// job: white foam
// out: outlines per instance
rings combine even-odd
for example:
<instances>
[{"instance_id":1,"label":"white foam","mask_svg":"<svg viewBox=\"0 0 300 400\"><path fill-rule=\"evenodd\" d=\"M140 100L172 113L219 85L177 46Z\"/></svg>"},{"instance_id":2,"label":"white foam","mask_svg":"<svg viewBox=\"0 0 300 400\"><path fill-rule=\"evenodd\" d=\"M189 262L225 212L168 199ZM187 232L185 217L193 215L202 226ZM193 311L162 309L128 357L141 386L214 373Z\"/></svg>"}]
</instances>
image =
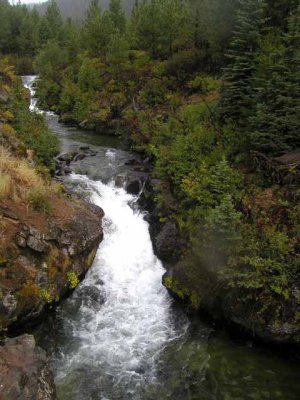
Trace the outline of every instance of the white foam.
<instances>
[{"instance_id":1,"label":"white foam","mask_svg":"<svg viewBox=\"0 0 300 400\"><path fill-rule=\"evenodd\" d=\"M119 381L138 381L143 379L139 374L140 367L146 367L148 376L152 375L156 357L166 344L176 338L178 331L174 329L170 309L171 301L167 292L161 283L162 276L164 272L163 266L154 254L147 224L141 213L129 206L137 199L121 189L98 182L94 182L83 176L72 176L73 181L82 185L92 193L92 201L103 208L106 214L104 224L105 238L100 247L93 266L82 285L87 286L97 286L103 291L102 280L106 294L106 301L100 310L91 308L81 309L81 316L73 325L73 334L80 343L79 348L67 355L63 362L63 367L59 372L58 380L63 380L70 370L74 370L87 363L95 367L100 366L104 368L106 373L118 377Z\"/></svg>"}]
</instances>

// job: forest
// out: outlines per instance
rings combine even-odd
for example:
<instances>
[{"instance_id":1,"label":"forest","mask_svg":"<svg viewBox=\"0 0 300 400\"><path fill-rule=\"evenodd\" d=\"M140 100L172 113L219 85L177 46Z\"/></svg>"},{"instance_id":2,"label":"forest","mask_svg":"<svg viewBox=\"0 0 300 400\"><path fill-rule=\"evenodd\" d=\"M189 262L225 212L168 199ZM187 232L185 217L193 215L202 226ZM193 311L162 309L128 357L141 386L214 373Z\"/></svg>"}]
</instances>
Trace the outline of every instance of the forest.
<instances>
[{"instance_id":1,"label":"forest","mask_svg":"<svg viewBox=\"0 0 300 400\"><path fill-rule=\"evenodd\" d=\"M300 342L300 236L300 199L299 36L299 4L297 0L158 0L136 1L130 14L119 0L110 0L107 8L101 7L99 0L92 0L80 22L62 14L55 0L48 2L45 12L19 4L13 6L6 0L0 0L0 43L1 65L12 64L18 74L38 74L37 91L39 107L59 114L60 120L102 134L117 135L132 149L151 161L153 166L152 177L158 182L154 192L156 217L161 229L171 240L170 249L166 245L161 256L169 267L163 281L165 286L194 309L207 308L249 329L254 329L263 337L296 343Z\"/></svg>"}]
</instances>

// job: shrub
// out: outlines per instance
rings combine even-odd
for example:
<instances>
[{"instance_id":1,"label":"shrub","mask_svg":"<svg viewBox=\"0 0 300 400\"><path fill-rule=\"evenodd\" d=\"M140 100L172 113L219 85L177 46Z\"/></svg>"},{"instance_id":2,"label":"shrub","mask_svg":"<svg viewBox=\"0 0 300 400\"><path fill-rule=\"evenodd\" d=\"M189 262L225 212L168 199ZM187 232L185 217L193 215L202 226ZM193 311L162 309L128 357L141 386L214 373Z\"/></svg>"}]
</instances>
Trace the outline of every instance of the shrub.
<instances>
[{"instance_id":1,"label":"shrub","mask_svg":"<svg viewBox=\"0 0 300 400\"><path fill-rule=\"evenodd\" d=\"M36 187L31 189L30 189L27 194L27 199L30 204L35 210L43 212L47 214L51 213L51 205L49 196L45 188L46 187Z\"/></svg>"},{"instance_id":2,"label":"shrub","mask_svg":"<svg viewBox=\"0 0 300 400\"><path fill-rule=\"evenodd\" d=\"M40 299L41 299L45 302L49 304L51 303L52 299L51 300L51 295L48 290L44 289L42 289L39 291L39 295Z\"/></svg>"},{"instance_id":3,"label":"shrub","mask_svg":"<svg viewBox=\"0 0 300 400\"><path fill-rule=\"evenodd\" d=\"M166 100L166 90L164 89L162 81L157 79L153 79L148 82L145 86L140 94L140 100L145 104L150 107L154 107L163 104Z\"/></svg>"},{"instance_id":4,"label":"shrub","mask_svg":"<svg viewBox=\"0 0 300 400\"><path fill-rule=\"evenodd\" d=\"M70 289L74 289L78 286L79 282L79 280L76 274L74 274L76 273L72 271L67 273L67 280L69 284Z\"/></svg>"},{"instance_id":5,"label":"shrub","mask_svg":"<svg viewBox=\"0 0 300 400\"><path fill-rule=\"evenodd\" d=\"M171 75L177 77L179 81L184 81L197 69L199 62L199 55L197 49L188 49L174 54L173 58L169 60L166 64L166 72Z\"/></svg>"}]
</instances>

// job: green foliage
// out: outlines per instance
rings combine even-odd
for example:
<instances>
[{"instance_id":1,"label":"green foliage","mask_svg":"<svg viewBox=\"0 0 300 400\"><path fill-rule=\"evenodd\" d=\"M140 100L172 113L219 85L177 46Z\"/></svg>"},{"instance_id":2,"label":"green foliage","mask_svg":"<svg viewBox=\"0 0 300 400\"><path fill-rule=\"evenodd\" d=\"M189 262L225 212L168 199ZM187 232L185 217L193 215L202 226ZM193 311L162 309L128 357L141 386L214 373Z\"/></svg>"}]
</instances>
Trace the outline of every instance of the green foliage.
<instances>
[{"instance_id":1,"label":"green foliage","mask_svg":"<svg viewBox=\"0 0 300 400\"><path fill-rule=\"evenodd\" d=\"M238 246L238 244L242 238L239 227L241 220L241 213L236 211L230 194L223 196L219 204L214 208L210 209L205 219L205 229L207 230L207 234L210 240L214 242L217 248L231 255L234 247Z\"/></svg>"},{"instance_id":2,"label":"green foliage","mask_svg":"<svg viewBox=\"0 0 300 400\"><path fill-rule=\"evenodd\" d=\"M157 79L152 79L154 80L150 80L144 87L143 90L140 94L140 101L141 101L145 104L150 107L154 107L165 103L166 99L166 91L164 87L163 86L163 82Z\"/></svg>"},{"instance_id":3,"label":"green foliage","mask_svg":"<svg viewBox=\"0 0 300 400\"><path fill-rule=\"evenodd\" d=\"M186 49L188 50L183 50L173 55L173 58L169 59L166 65L166 69L167 73L174 76L181 82L185 81L190 77L192 73L196 71L199 65L199 53L197 49Z\"/></svg>"},{"instance_id":4,"label":"green foliage","mask_svg":"<svg viewBox=\"0 0 300 400\"><path fill-rule=\"evenodd\" d=\"M35 210L40 211L46 214L50 214L51 212L51 204L50 200L49 195L45 190L43 187L37 187L29 190L27 196L27 200L29 203Z\"/></svg>"},{"instance_id":5,"label":"green foliage","mask_svg":"<svg viewBox=\"0 0 300 400\"><path fill-rule=\"evenodd\" d=\"M218 89L219 88L219 84L217 80L210 76L205 76L197 75L194 79L189 82L188 83L188 87L192 92L196 93L207 94Z\"/></svg>"},{"instance_id":6,"label":"green foliage","mask_svg":"<svg viewBox=\"0 0 300 400\"><path fill-rule=\"evenodd\" d=\"M224 70L224 84L222 92L220 108L223 118L227 120L233 121L240 125L245 125L246 119L249 113L249 109L252 105L252 94L253 90L251 84L251 79L253 75L254 63L254 59L257 52L260 35L264 20L264 10L265 4L263 0L242 0L238 11L237 20L237 25L231 45L228 53L229 65Z\"/></svg>"},{"instance_id":7,"label":"green foliage","mask_svg":"<svg viewBox=\"0 0 300 400\"><path fill-rule=\"evenodd\" d=\"M287 34L282 34L279 30L269 29L268 34L264 36L260 43L260 51L255 60L255 68L253 80L253 86L256 92L255 99L255 105L253 113L249 119L251 130L250 138L252 147L267 154L279 154L297 147L300 145L300 135L298 134L300 127L300 120L299 116L300 106L299 94L300 88L299 59L299 44L300 40L299 19L299 11L289 18L289 29Z\"/></svg>"},{"instance_id":8,"label":"green foliage","mask_svg":"<svg viewBox=\"0 0 300 400\"><path fill-rule=\"evenodd\" d=\"M50 294L48 290L44 289L40 289L39 291L39 295L40 299L41 299L45 302L49 304L52 302L51 294Z\"/></svg>"},{"instance_id":9,"label":"green foliage","mask_svg":"<svg viewBox=\"0 0 300 400\"><path fill-rule=\"evenodd\" d=\"M199 205L205 209L212 207L217 206L224 197L231 195L238 197L239 186L241 185L241 176L231 169L225 158L224 158L215 164L211 165L206 162L202 162L200 166L189 174L184 178L181 186L184 193Z\"/></svg>"},{"instance_id":10,"label":"green foliage","mask_svg":"<svg viewBox=\"0 0 300 400\"><path fill-rule=\"evenodd\" d=\"M79 284L79 280L76 274L74 274L76 273L72 271L67 273L67 280L69 284L69 288L71 289L75 289L78 285Z\"/></svg>"}]
</instances>

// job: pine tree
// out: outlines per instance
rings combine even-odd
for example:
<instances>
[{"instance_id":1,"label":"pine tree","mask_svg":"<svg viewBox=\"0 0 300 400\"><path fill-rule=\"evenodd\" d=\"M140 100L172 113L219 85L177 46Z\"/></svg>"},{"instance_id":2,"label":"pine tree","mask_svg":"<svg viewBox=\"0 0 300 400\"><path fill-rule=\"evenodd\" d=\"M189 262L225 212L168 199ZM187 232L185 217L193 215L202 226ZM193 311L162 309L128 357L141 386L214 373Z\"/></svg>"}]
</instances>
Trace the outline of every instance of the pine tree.
<instances>
[{"instance_id":1,"label":"pine tree","mask_svg":"<svg viewBox=\"0 0 300 400\"><path fill-rule=\"evenodd\" d=\"M109 5L109 14L114 28L117 33L124 33L126 26L126 19L125 14L122 8L120 0L110 0Z\"/></svg>"},{"instance_id":2,"label":"pine tree","mask_svg":"<svg viewBox=\"0 0 300 400\"><path fill-rule=\"evenodd\" d=\"M10 35L10 31L9 10L9 4L7 0L0 0L0 53L6 53L8 50L8 40Z\"/></svg>"},{"instance_id":3,"label":"pine tree","mask_svg":"<svg viewBox=\"0 0 300 400\"><path fill-rule=\"evenodd\" d=\"M300 36L299 25L299 9L288 20L288 31L287 33L271 28L261 42L260 52L255 61L255 71L253 79L253 87L255 91L255 106L253 115L249 119L251 147L266 154L276 155L300 146L300 102L299 98L300 88L300 79L299 66L300 62L298 49Z\"/></svg>"},{"instance_id":4,"label":"pine tree","mask_svg":"<svg viewBox=\"0 0 300 400\"><path fill-rule=\"evenodd\" d=\"M56 40L61 39L60 34L61 36L61 31L63 23L60 11L57 4L55 0L51 0L47 8L46 12L41 21L40 30L40 35L42 43L45 43L50 40Z\"/></svg>"},{"instance_id":5,"label":"pine tree","mask_svg":"<svg viewBox=\"0 0 300 400\"><path fill-rule=\"evenodd\" d=\"M99 3L99 0L92 0L87 10L86 17L84 22L83 31L83 47L88 49L90 55L95 56L105 57L106 55L110 40L111 35L113 31L113 26L108 12L102 13Z\"/></svg>"},{"instance_id":6,"label":"pine tree","mask_svg":"<svg viewBox=\"0 0 300 400\"><path fill-rule=\"evenodd\" d=\"M224 69L223 85L220 104L220 113L223 119L235 122L239 126L245 126L249 112L253 104L251 81L254 69L254 59L256 54L264 20L264 9L265 5L264 0L240 0L240 7L237 16L237 24L232 42L228 54L229 63L228 67Z\"/></svg>"}]
</instances>

